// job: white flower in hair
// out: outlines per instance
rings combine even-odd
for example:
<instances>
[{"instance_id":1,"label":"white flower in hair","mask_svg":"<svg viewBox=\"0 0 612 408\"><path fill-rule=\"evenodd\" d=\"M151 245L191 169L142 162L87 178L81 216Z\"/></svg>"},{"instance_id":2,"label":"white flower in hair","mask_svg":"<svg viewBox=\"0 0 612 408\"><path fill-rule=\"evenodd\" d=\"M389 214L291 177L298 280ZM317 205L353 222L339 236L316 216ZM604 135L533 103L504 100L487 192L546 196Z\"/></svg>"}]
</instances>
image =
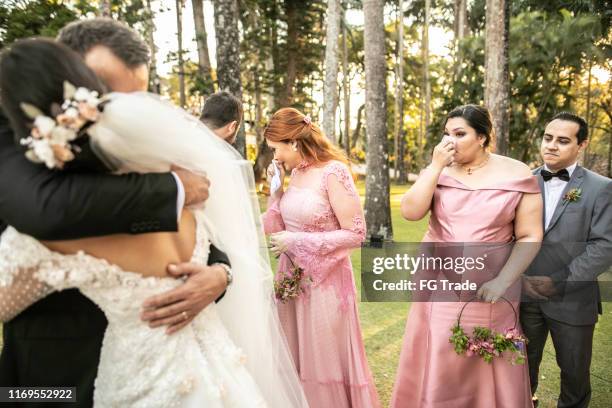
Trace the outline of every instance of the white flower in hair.
<instances>
[{"instance_id":1,"label":"white flower in hair","mask_svg":"<svg viewBox=\"0 0 612 408\"><path fill-rule=\"evenodd\" d=\"M79 112L77 108L73 107L70 107L66 109L64 113L68 118L74 119L78 118L79 114Z\"/></svg>"},{"instance_id":2,"label":"white flower in hair","mask_svg":"<svg viewBox=\"0 0 612 408\"><path fill-rule=\"evenodd\" d=\"M42 115L35 117L34 123L34 127L38 130L40 137L48 137L51 133L54 128L55 128L56 124L55 120L49 117ZM36 135L35 138L39 138Z\"/></svg>"},{"instance_id":3,"label":"white flower in hair","mask_svg":"<svg viewBox=\"0 0 612 408\"><path fill-rule=\"evenodd\" d=\"M44 139L41 140L35 139L31 142L30 146L35 156L41 161L50 169L57 167L58 163L55 157L55 154L48 140Z\"/></svg>"},{"instance_id":4,"label":"white flower in hair","mask_svg":"<svg viewBox=\"0 0 612 408\"><path fill-rule=\"evenodd\" d=\"M75 92L73 99L79 102L85 102L91 105L97 105L100 101L98 97L99 96L97 91L90 91L89 89L82 87L78 87Z\"/></svg>"},{"instance_id":5,"label":"white flower in hair","mask_svg":"<svg viewBox=\"0 0 612 408\"><path fill-rule=\"evenodd\" d=\"M80 87L76 89L73 99L80 102L81 101L86 101L89 96L89 92L86 88L82 87Z\"/></svg>"},{"instance_id":6,"label":"white flower in hair","mask_svg":"<svg viewBox=\"0 0 612 408\"><path fill-rule=\"evenodd\" d=\"M75 140L87 124L97 121L100 113L98 107L101 101L98 92L82 87L76 88L65 80L64 85L64 101L61 105L60 111L55 118L47 117L38 107L25 103L21 103L21 108L28 117L34 121L30 137L22 139L21 144L29 147L26 156L31 161L44 163L49 168L62 168L65 163L74 159L73 148L70 143ZM54 111L57 105L50 110Z\"/></svg>"}]
</instances>

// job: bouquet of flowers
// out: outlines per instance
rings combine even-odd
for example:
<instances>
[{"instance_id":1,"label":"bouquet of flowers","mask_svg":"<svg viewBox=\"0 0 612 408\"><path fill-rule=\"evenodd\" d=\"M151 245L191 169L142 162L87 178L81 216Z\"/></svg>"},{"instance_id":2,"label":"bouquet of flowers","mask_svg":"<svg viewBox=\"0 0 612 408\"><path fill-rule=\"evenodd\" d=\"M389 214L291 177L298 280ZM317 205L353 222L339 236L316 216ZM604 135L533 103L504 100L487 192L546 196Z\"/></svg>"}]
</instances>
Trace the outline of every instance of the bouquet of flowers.
<instances>
[{"instance_id":1,"label":"bouquet of flowers","mask_svg":"<svg viewBox=\"0 0 612 408\"><path fill-rule=\"evenodd\" d=\"M312 283L312 278L309 276L305 276L303 268L296 265L287 253L283 253L289 260L291 264L290 270L287 272L279 272L283 274L281 279L274 280L274 288L276 299L283 303L287 303L291 299L295 299L305 292L307 284Z\"/></svg>"},{"instance_id":2,"label":"bouquet of flowers","mask_svg":"<svg viewBox=\"0 0 612 408\"><path fill-rule=\"evenodd\" d=\"M527 340L516 328L516 323L517 315L511 303L504 299L512 307L515 314L515 327L507 328L501 333L496 332L488 328L482 327L474 327L472 336L468 336L461 325L461 316L465 307L469 302L466 303L460 313L456 325L451 328L452 335L450 336L449 341L454 346L455 352L459 355L474 356L478 356L488 363L492 362L493 358L501 356L505 352L509 352L511 355L510 361L513 365L525 363L525 347Z\"/></svg>"}]
</instances>

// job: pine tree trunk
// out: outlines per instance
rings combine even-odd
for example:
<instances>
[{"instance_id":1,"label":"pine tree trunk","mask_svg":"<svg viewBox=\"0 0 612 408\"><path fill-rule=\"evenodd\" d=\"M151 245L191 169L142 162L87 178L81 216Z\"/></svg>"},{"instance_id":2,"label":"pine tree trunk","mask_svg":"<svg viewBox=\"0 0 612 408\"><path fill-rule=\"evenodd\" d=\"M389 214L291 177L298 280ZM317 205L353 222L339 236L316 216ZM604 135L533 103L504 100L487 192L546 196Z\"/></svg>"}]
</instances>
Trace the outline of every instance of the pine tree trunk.
<instances>
[{"instance_id":1,"label":"pine tree trunk","mask_svg":"<svg viewBox=\"0 0 612 408\"><path fill-rule=\"evenodd\" d=\"M362 119L363 113L365 109L365 103L358 108L357 117L357 121L356 126L353 132L351 140L351 149L355 148L359 139L359 137L361 133L362 123Z\"/></svg>"},{"instance_id":2,"label":"pine tree trunk","mask_svg":"<svg viewBox=\"0 0 612 408\"><path fill-rule=\"evenodd\" d=\"M592 78L592 60L589 60L588 71L587 87L586 106L586 120L588 124L593 125L591 121L591 112ZM589 148L590 144L587 144L583 154L584 160L584 167L590 168L591 163L590 162L590 150Z\"/></svg>"},{"instance_id":3,"label":"pine tree trunk","mask_svg":"<svg viewBox=\"0 0 612 408\"><path fill-rule=\"evenodd\" d=\"M343 51L342 53L343 89L344 113L344 135L345 133L344 142L347 158L350 158L351 143L350 132L350 87L349 76L348 59L347 36L346 20L343 17L342 26L342 47Z\"/></svg>"},{"instance_id":4,"label":"pine tree trunk","mask_svg":"<svg viewBox=\"0 0 612 408\"><path fill-rule=\"evenodd\" d=\"M151 56L149 70L149 91L158 94L160 93L160 82L157 71L157 61L156 56L157 48L154 39L155 26L154 17L154 13L152 9L150 0L146 0L145 4L147 15L145 31L146 40L150 50Z\"/></svg>"},{"instance_id":5,"label":"pine tree trunk","mask_svg":"<svg viewBox=\"0 0 612 408\"><path fill-rule=\"evenodd\" d=\"M422 127L422 139L419 148L419 160L421 164L424 160L424 147L428 140L429 130L431 122L431 92L429 66L429 30L430 22L431 0L425 0L425 19L423 28L422 39L423 67L423 90L424 96L423 107L424 121Z\"/></svg>"},{"instance_id":6,"label":"pine tree trunk","mask_svg":"<svg viewBox=\"0 0 612 408\"><path fill-rule=\"evenodd\" d=\"M241 100L242 96L240 59L240 45L238 25L238 6L236 0L214 0L214 13L216 40L217 73L219 89L228 91ZM245 137L244 122L243 122L237 136L235 147L243 157L246 157L246 142Z\"/></svg>"},{"instance_id":7,"label":"pine tree trunk","mask_svg":"<svg viewBox=\"0 0 612 408\"><path fill-rule=\"evenodd\" d=\"M399 172L397 183L400 184L408 184L407 167L405 156L405 150L406 146L405 139L405 133L402 128L402 132L400 136L399 145L399 159L398 159L400 163Z\"/></svg>"},{"instance_id":8,"label":"pine tree trunk","mask_svg":"<svg viewBox=\"0 0 612 408\"><path fill-rule=\"evenodd\" d=\"M280 100L281 107L289 106L293 103L294 89L297 76L298 50L298 26L300 17L299 12L300 8L304 6L300 0L285 0L285 13L287 21L287 50L286 48L287 60L285 82Z\"/></svg>"},{"instance_id":9,"label":"pine tree trunk","mask_svg":"<svg viewBox=\"0 0 612 408\"><path fill-rule=\"evenodd\" d=\"M363 0L363 6L365 22L364 33L365 66L366 80L366 128L368 143L366 159L366 186L365 215L367 227L367 234L370 239L380 239L391 240L393 236L390 213L389 178L387 135L386 78L384 11L384 0Z\"/></svg>"},{"instance_id":10,"label":"pine tree trunk","mask_svg":"<svg viewBox=\"0 0 612 408\"><path fill-rule=\"evenodd\" d=\"M404 68L403 36L404 28L404 5L403 0L398 0L398 10L397 55L397 81L396 104L396 111L397 117L395 139L395 178L398 183L404 184L406 176L403 151L404 147L403 139L404 135L403 128L403 117L404 109L403 92L404 86L403 82Z\"/></svg>"},{"instance_id":11,"label":"pine tree trunk","mask_svg":"<svg viewBox=\"0 0 612 408\"><path fill-rule=\"evenodd\" d=\"M336 112L338 101L337 95L338 85L337 81L338 77L339 60L338 55L340 28L341 7L340 0L327 0L327 6L326 29L326 38L324 68L323 111L322 127L325 134L333 143L337 143L335 132Z\"/></svg>"},{"instance_id":12,"label":"pine tree trunk","mask_svg":"<svg viewBox=\"0 0 612 408\"><path fill-rule=\"evenodd\" d=\"M263 133L261 127L263 116L263 103L261 87L261 83L259 74L256 70L253 74L254 76L255 105L254 125L254 129L256 134L256 139L258 146L263 140Z\"/></svg>"},{"instance_id":13,"label":"pine tree trunk","mask_svg":"<svg viewBox=\"0 0 612 408\"><path fill-rule=\"evenodd\" d=\"M184 108L186 104L185 81L184 63L183 56L182 29L182 16L183 0L176 0L177 31L178 51L178 66L179 88L180 106Z\"/></svg>"},{"instance_id":14,"label":"pine tree trunk","mask_svg":"<svg viewBox=\"0 0 612 408\"><path fill-rule=\"evenodd\" d=\"M207 41L207 33L205 24L203 0L192 0L192 5L197 47L198 47L198 72L207 88L204 93L210 93L214 92L214 86L212 78L212 73L209 53Z\"/></svg>"},{"instance_id":15,"label":"pine tree trunk","mask_svg":"<svg viewBox=\"0 0 612 408\"><path fill-rule=\"evenodd\" d=\"M455 72L456 78L458 77L461 69L462 57L459 45L462 40L466 37L468 33L467 10L467 0L455 0L454 8L455 12L454 29L455 57L455 65L456 69Z\"/></svg>"},{"instance_id":16,"label":"pine tree trunk","mask_svg":"<svg viewBox=\"0 0 612 408\"><path fill-rule=\"evenodd\" d=\"M496 138L496 150L499 154L504 155L508 154L509 136L509 87L508 64L508 41L509 19L509 0L486 0L485 53L485 69L484 100L485 106L489 109L493 119Z\"/></svg>"},{"instance_id":17,"label":"pine tree trunk","mask_svg":"<svg viewBox=\"0 0 612 408\"><path fill-rule=\"evenodd\" d=\"M268 106L271 114L281 107L284 100L284 89L280 80L281 74L280 50L278 44L278 31L279 9L278 0L271 0L271 6L267 20L270 21L269 34L271 51L269 59L266 60L266 67L272 74L272 79L270 89L271 102Z\"/></svg>"}]
</instances>

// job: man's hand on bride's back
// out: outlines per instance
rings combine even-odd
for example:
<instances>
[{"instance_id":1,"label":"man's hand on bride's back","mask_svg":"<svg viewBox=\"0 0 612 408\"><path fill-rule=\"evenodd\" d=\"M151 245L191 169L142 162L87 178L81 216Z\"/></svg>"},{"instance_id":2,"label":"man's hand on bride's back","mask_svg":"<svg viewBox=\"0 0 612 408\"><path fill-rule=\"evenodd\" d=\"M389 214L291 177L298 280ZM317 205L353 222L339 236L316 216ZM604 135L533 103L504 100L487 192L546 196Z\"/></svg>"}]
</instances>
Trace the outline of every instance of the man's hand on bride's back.
<instances>
[{"instance_id":1,"label":"man's hand on bride's back","mask_svg":"<svg viewBox=\"0 0 612 408\"><path fill-rule=\"evenodd\" d=\"M169 265L168 272L176 278L186 278L185 283L170 291L149 298L143 304L143 310L140 318L152 327L167 326L166 333L171 334L186 326L206 307L220 297L227 287L227 272L222 266L216 265L208 266L191 263L183 263L175 265Z\"/></svg>"},{"instance_id":2,"label":"man's hand on bride's back","mask_svg":"<svg viewBox=\"0 0 612 408\"><path fill-rule=\"evenodd\" d=\"M193 173L183 168L175 166L172 166L171 170L179 177L183 185L185 193L185 206L188 206L204 202L209 198L209 192L210 182L207 177Z\"/></svg>"}]
</instances>

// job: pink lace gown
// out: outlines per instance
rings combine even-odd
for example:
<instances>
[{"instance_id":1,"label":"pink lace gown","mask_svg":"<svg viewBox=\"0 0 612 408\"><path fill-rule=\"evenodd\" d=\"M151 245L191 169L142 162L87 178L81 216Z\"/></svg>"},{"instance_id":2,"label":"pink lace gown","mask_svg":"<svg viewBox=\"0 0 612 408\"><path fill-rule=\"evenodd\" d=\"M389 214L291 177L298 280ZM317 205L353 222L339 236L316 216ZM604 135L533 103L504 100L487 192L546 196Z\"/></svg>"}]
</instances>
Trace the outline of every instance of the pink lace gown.
<instances>
[{"instance_id":1,"label":"pink lace gown","mask_svg":"<svg viewBox=\"0 0 612 408\"><path fill-rule=\"evenodd\" d=\"M532 406L527 362L523 365L512 365L507 358L496 357L490 365L477 356L470 357L457 355L449 341L451 327L456 323L458 314L465 303L461 301L452 302L432 301L428 302L413 302L410 308L391 405L400 408L523 408ZM439 179L434 195L428 232L424 238L425 242L506 243L513 241L515 211L524 193L541 193L536 178L530 177L499 183L488 188L472 189L454 178L443 174ZM488 327L500 332L515 325L515 316L510 306L504 300L494 304L472 302L464 311L461 322L466 333L470 336L475 325ZM518 299L516 292L520 293L520 282L509 290L515 292L511 299ZM513 307L518 311L519 302L513 301Z\"/></svg>"},{"instance_id":2,"label":"pink lace gown","mask_svg":"<svg viewBox=\"0 0 612 408\"><path fill-rule=\"evenodd\" d=\"M303 163L292 171L288 189L279 200L271 201L263 217L266 234L282 231L289 231L288 255L313 279L306 293L285 303L278 302L279 316L310 406L314 408L371 407L380 406L366 358L357 311L355 286L349 254L351 250L359 247L365 236L365 225L359 197L348 167L341 162L333 161L320 168ZM290 268L290 262L286 256L280 256L278 277Z\"/></svg>"}]
</instances>

